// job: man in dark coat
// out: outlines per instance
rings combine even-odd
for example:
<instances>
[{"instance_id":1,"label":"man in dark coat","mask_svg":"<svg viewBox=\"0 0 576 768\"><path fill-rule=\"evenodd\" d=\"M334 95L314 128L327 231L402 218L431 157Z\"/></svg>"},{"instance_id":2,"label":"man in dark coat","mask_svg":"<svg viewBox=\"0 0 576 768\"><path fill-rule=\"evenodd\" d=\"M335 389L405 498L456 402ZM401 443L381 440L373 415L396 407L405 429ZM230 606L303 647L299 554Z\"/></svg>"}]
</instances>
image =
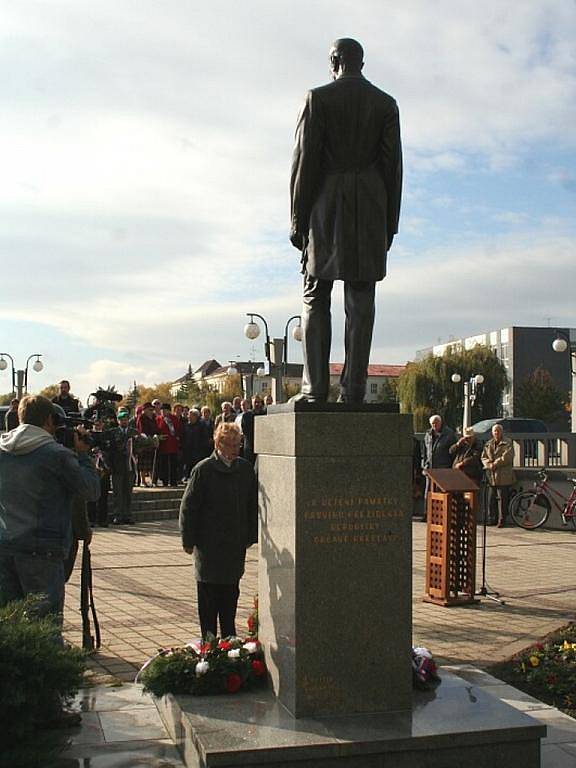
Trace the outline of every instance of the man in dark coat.
<instances>
[{"instance_id":1,"label":"man in dark coat","mask_svg":"<svg viewBox=\"0 0 576 768\"><path fill-rule=\"evenodd\" d=\"M424 462L424 469L440 469L451 468L453 460L449 449L457 442L457 435L453 430L443 424L442 417L436 414L429 418L430 429L426 431L424 438L424 447L425 451ZM426 485L425 490L426 508L423 520L426 520L427 514L427 502L428 494L431 485L430 478L426 475Z\"/></svg>"},{"instance_id":2,"label":"man in dark coat","mask_svg":"<svg viewBox=\"0 0 576 768\"><path fill-rule=\"evenodd\" d=\"M236 635L235 619L239 594L239 582L244 572L246 549L257 541L257 487L255 474L251 464L239 457L241 434L236 424L224 423L216 429L214 454L195 465L180 506L180 526L183 548L186 553L195 555L199 618L203 637L210 633L216 636L218 619L222 638Z\"/></svg>"},{"instance_id":3,"label":"man in dark coat","mask_svg":"<svg viewBox=\"0 0 576 768\"><path fill-rule=\"evenodd\" d=\"M298 121L291 177L291 243L302 252L304 287L302 319L304 364L301 398L312 401L326 401L329 389L329 360L331 339L330 300L333 280L343 280L346 312L345 340L346 358L341 377L341 399L350 402L363 402L374 320L375 283L385 277L387 252L398 229L402 175L401 147L398 109L394 99L371 84L362 75L363 49L356 40L340 39L333 44L330 54L333 83L309 91Z\"/></svg>"},{"instance_id":4,"label":"man in dark coat","mask_svg":"<svg viewBox=\"0 0 576 768\"><path fill-rule=\"evenodd\" d=\"M462 437L448 449L452 460L452 467L462 471L480 487L483 470L481 460L482 446L475 436L474 430L470 427L464 428Z\"/></svg>"},{"instance_id":5,"label":"man in dark coat","mask_svg":"<svg viewBox=\"0 0 576 768\"><path fill-rule=\"evenodd\" d=\"M183 478L188 479L192 470L197 463L210 455L211 451L209 431L205 423L201 420L199 409L191 408L188 413L188 420L183 426L182 439L183 469Z\"/></svg>"},{"instance_id":6,"label":"man in dark coat","mask_svg":"<svg viewBox=\"0 0 576 768\"><path fill-rule=\"evenodd\" d=\"M135 427L129 426L129 411L121 409L117 415L118 427L112 430L111 438L112 444L109 456L114 504L114 511L113 524L134 524L131 511L133 489L136 476L136 458L135 444L140 438L140 434Z\"/></svg>"},{"instance_id":7,"label":"man in dark coat","mask_svg":"<svg viewBox=\"0 0 576 768\"><path fill-rule=\"evenodd\" d=\"M10 405L10 409L6 412L5 421L6 431L9 431L18 427L19 425L18 408L19 404L19 400L15 398L11 400Z\"/></svg>"},{"instance_id":8,"label":"man in dark coat","mask_svg":"<svg viewBox=\"0 0 576 768\"><path fill-rule=\"evenodd\" d=\"M59 394L52 399L52 402L60 406L64 410L66 414L71 413L78 413L80 409L79 404L79 400L73 397L70 393L70 382L66 380L62 380L59 384Z\"/></svg>"},{"instance_id":9,"label":"man in dark coat","mask_svg":"<svg viewBox=\"0 0 576 768\"><path fill-rule=\"evenodd\" d=\"M452 468L453 459L449 449L457 442L457 435L453 430L443 424L442 417L436 414L430 417L430 428L425 434L424 440L425 454L424 465L425 469L444 468Z\"/></svg>"}]
</instances>

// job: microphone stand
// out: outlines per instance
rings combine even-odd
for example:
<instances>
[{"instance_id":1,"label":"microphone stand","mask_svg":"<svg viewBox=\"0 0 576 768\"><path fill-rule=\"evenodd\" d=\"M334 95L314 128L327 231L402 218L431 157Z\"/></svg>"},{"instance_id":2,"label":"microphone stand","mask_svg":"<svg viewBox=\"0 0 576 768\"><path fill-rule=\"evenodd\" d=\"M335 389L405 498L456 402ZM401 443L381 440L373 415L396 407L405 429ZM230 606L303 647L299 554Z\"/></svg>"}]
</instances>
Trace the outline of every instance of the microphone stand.
<instances>
[{"instance_id":1,"label":"microphone stand","mask_svg":"<svg viewBox=\"0 0 576 768\"><path fill-rule=\"evenodd\" d=\"M491 600L501 605L505 605L505 601L500 598L500 593L490 588L490 586L487 582L486 577L486 556L487 534L488 509L487 496L487 485L486 476L483 474L481 496L483 511L482 553L482 584L479 590L476 594Z\"/></svg>"}]
</instances>

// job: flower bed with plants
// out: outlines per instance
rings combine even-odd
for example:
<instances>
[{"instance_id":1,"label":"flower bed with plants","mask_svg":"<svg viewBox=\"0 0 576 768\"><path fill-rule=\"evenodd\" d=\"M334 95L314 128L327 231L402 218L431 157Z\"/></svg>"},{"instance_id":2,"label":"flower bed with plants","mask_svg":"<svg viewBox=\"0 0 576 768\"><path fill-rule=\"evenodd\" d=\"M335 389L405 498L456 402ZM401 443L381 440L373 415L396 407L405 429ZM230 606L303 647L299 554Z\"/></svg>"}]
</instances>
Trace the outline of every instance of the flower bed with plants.
<instances>
[{"instance_id":1,"label":"flower bed with plants","mask_svg":"<svg viewBox=\"0 0 576 768\"><path fill-rule=\"evenodd\" d=\"M557 708L576 719L576 623L571 623L565 627L547 636L541 641L514 656L508 661L497 664L489 670L492 674L540 700Z\"/></svg>"}]
</instances>

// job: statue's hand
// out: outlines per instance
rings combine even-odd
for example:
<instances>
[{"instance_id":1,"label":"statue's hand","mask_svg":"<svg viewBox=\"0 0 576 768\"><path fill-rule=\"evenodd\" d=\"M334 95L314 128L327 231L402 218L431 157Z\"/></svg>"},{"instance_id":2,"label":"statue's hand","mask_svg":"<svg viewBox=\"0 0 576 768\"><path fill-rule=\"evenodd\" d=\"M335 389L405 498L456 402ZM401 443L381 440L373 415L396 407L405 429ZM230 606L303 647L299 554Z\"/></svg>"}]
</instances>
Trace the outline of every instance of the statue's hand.
<instances>
[{"instance_id":1,"label":"statue's hand","mask_svg":"<svg viewBox=\"0 0 576 768\"><path fill-rule=\"evenodd\" d=\"M290 240L293 246L299 250L299 251L303 251L305 246L305 238L301 233L296 231L292 231L290 235Z\"/></svg>"}]
</instances>

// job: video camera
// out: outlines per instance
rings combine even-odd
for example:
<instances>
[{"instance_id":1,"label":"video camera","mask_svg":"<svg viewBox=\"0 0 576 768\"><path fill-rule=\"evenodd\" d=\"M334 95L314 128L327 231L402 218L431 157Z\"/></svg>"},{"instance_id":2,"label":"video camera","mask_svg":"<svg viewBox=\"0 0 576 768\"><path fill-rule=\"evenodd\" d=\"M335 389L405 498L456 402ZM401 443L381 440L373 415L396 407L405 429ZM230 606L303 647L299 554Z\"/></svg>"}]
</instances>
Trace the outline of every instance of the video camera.
<instances>
[{"instance_id":1,"label":"video camera","mask_svg":"<svg viewBox=\"0 0 576 768\"><path fill-rule=\"evenodd\" d=\"M59 406L53 403L54 409L54 419L56 430L55 437L58 442L68 448L74 449L74 434L78 433L79 438L84 442L92 447L99 448L102 450L111 450L113 443L112 430L97 431L93 430L94 425L92 421L84 417L79 413L67 413ZM76 431L78 426L82 426L90 431L80 433Z\"/></svg>"},{"instance_id":2,"label":"video camera","mask_svg":"<svg viewBox=\"0 0 576 768\"><path fill-rule=\"evenodd\" d=\"M93 398L93 402L89 404L84 414L85 418L94 418L98 421L104 421L115 417L115 410L113 404L115 402L119 402L123 399L123 395L111 389L98 388L94 393L89 394L89 400Z\"/></svg>"}]
</instances>

